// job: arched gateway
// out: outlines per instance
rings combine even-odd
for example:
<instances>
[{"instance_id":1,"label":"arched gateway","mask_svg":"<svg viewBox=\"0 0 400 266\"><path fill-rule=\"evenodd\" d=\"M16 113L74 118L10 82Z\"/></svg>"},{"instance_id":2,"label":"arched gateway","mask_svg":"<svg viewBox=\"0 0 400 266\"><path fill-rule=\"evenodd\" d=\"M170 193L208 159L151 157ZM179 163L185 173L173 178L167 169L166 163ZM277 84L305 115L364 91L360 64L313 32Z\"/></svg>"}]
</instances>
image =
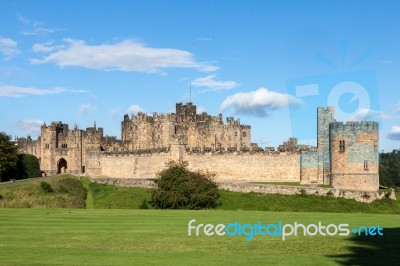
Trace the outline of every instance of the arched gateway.
<instances>
[{"instance_id":1,"label":"arched gateway","mask_svg":"<svg viewBox=\"0 0 400 266\"><path fill-rule=\"evenodd\" d=\"M66 173L67 165L67 161L63 158L62 158L58 161L57 166L57 174L59 174Z\"/></svg>"}]
</instances>

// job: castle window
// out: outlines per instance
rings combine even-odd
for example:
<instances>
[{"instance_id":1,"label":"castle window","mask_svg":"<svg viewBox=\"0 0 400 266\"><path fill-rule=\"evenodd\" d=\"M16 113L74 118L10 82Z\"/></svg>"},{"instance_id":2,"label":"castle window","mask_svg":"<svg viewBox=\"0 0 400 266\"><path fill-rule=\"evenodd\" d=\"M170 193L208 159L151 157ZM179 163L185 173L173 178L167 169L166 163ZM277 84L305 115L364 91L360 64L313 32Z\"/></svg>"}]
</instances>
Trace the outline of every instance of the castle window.
<instances>
[{"instance_id":1,"label":"castle window","mask_svg":"<svg viewBox=\"0 0 400 266\"><path fill-rule=\"evenodd\" d=\"M67 144L63 144L62 143L61 148L66 149L67 148Z\"/></svg>"},{"instance_id":2,"label":"castle window","mask_svg":"<svg viewBox=\"0 0 400 266\"><path fill-rule=\"evenodd\" d=\"M364 170L367 171L369 170L368 165L368 160L364 160Z\"/></svg>"},{"instance_id":3,"label":"castle window","mask_svg":"<svg viewBox=\"0 0 400 266\"><path fill-rule=\"evenodd\" d=\"M339 144L339 148L340 152L344 152L345 150L345 141L344 140L340 140Z\"/></svg>"},{"instance_id":4,"label":"castle window","mask_svg":"<svg viewBox=\"0 0 400 266\"><path fill-rule=\"evenodd\" d=\"M49 144L45 144L45 148L48 149L49 149L50 144L49 146Z\"/></svg>"},{"instance_id":5,"label":"castle window","mask_svg":"<svg viewBox=\"0 0 400 266\"><path fill-rule=\"evenodd\" d=\"M242 136L245 137L246 137L246 132L242 132Z\"/></svg>"}]
</instances>

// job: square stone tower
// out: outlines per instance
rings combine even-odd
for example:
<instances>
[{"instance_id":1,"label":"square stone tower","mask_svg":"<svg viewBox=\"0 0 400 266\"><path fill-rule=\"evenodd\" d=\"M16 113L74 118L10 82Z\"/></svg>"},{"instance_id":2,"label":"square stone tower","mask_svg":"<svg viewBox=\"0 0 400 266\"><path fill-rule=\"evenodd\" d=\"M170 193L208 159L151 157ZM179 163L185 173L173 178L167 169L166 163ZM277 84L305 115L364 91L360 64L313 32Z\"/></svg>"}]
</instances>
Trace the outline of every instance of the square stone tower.
<instances>
[{"instance_id":1,"label":"square stone tower","mask_svg":"<svg viewBox=\"0 0 400 266\"><path fill-rule=\"evenodd\" d=\"M330 135L331 165L331 174L332 184L335 188L355 190L372 191L377 191L379 188L379 153L378 149L379 139L379 128L377 122L367 121L359 122L334 122L330 124Z\"/></svg>"},{"instance_id":2,"label":"square stone tower","mask_svg":"<svg viewBox=\"0 0 400 266\"><path fill-rule=\"evenodd\" d=\"M330 155L329 130L329 127L332 122L336 121L334 118L334 109L332 106L328 106L326 109L322 107L318 107L317 112L317 151L318 149L317 158L318 167L317 174L317 183L329 185L330 183L330 170L331 166Z\"/></svg>"}]
</instances>

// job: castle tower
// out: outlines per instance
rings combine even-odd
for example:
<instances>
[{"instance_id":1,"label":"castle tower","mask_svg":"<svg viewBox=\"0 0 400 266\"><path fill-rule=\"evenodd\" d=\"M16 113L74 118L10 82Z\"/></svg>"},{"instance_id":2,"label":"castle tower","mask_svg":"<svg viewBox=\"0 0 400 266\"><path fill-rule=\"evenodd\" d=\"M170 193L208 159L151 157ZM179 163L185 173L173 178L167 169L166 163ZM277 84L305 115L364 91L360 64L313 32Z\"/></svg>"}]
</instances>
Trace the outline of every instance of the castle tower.
<instances>
[{"instance_id":1,"label":"castle tower","mask_svg":"<svg viewBox=\"0 0 400 266\"><path fill-rule=\"evenodd\" d=\"M318 107L317 112L317 147L318 151L317 158L318 167L317 174L317 184L330 184L330 167L331 169L330 160L329 137L329 124L337 120L334 119L334 109L332 106L328 106L326 109L322 107Z\"/></svg>"},{"instance_id":2,"label":"castle tower","mask_svg":"<svg viewBox=\"0 0 400 266\"><path fill-rule=\"evenodd\" d=\"M41 151L40 155L40 167L47 175L65 173L79 174L82 170L82 131L77 129L71 130L69 129L67 124L63 124L60 120L60 122L52 122L50 126L42 125L41 130L40 147Z\"/></svg>"},{"instance_id":3,"label":"castle tower","mask_svg":"<svg viewBox=\"0 0 400 266\"><path fill-rule=\"evenodd\" d=\"M379 128L377 122L365 121L359 122L334 122L330 124L330 137L331 161L331 183L335 188L368 191L377 191L379 188L379 154L378 150L379 140Z\"/></svg>"}]
</instances>

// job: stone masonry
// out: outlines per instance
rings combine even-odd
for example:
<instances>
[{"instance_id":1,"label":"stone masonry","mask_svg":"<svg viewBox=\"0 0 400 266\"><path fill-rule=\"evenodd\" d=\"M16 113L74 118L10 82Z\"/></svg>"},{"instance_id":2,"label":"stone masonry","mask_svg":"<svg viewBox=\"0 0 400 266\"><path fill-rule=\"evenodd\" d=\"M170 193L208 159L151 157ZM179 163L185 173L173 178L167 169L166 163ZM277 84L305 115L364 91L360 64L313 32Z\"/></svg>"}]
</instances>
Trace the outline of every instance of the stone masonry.
<instances>
[{"instance_id":1,"label":"stone masonry","mask_svg":"<svg viewBox=\"0 0 400 266\"><path fill-rule=\"evenodd\" d=\"M190 169L214 172L218 182L285 182L300 182L304 184L322 184L331 185L335 188L364 191L377 191L379 187L378 165L378 123L369 121L355 122L336 122L332 106L326 109L319 107L317 111L318 139L317 148L298 144L296 138L291 138L276 149L272 147L261 148L256 144L251 142L251 127L229 117L223 122L222 114L213 117L205 113L197 114L195 105L191 103L184 105L177 103L175 113L150 115L139 113L130 117L125 115L121 124L121 140L103 135L103 128L97 128L96 123L84 131L76 127L69 129L68 125L61 122L54 122L49 125L44 124L41 128L41 135L36 141L29 138L20 138L15 141L22 152L33 154L39 158L42 171L48 174L68 173L131 179L154 178L169 160L187 160Z\"/></svg>"},{"instance_id":2,"label":"stone masonry","mask_svg":"<svg viewBox=\"0 0 400 266\"><path fill-rule=\"evenodd\" d=\"M318 107L318 144L317 149L302 152L300 156L301 168L301 175L300 179L302 184L311 184L313 183L331 185L336 188L343 189L353 189L365 191L377 191L379 188L379 154L378 150L379 134L378 123L370 121L352 122L342 123L333 119L333 107L326 108Z\"/></svg>"}]
</instances>

